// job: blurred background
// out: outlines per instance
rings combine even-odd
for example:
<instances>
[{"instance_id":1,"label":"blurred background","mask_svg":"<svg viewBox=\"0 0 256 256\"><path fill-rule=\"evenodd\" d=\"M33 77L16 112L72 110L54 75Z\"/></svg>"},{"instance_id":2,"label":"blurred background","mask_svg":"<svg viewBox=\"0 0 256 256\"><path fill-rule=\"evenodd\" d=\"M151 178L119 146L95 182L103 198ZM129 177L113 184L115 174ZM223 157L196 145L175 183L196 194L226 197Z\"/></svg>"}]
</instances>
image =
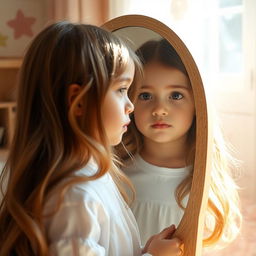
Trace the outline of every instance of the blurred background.
<instances>
[{"instance_id":1,"label":"blurred background","mask_svg":"<svg viewBox=\"0 0 256 256\"><path fill-rule=\"evenodd\" d=\"M242 232L236 241L224 250L213 254L217 256L238 255L256 256L256 250L255 246L256 236L256 111L256 0L250 0L107 0L0 0L0 68L6 68L6 61L12 59L17 60L21 59L26 48L33 37L45 26L56 20L66 20L101 25L108 20L121 15L130 14L142 14L158 19L170 27L184 41L194 58L200 71L207 93L212 97L218 113L226 139L233 145L236 157L242 161L242 172L236 177L240 188L244 221ZM3 89L5 85L0 70L0 101L6 101ZM4 161L4 157L0 150L0 160ZM0 145L1 141L1 128L0 130ZM17 68L19 64L15 64Z\"/></svg>"}]
</instances>

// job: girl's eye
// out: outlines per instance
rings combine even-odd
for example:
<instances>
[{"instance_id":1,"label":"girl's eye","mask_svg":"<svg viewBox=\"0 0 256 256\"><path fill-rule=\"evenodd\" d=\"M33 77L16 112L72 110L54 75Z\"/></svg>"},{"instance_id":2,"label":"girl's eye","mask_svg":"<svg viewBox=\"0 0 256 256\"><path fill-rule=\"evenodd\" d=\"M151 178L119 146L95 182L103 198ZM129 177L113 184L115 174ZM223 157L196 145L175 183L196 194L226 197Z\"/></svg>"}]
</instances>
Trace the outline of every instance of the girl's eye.
<instances>
[{"instance_id":1,"label":"girl's eye","mask_svg":"<svg viewBox=\"0 0 256 256\"><path fill-rule=\"evenodd\" d=\"M121 87L123 88L119 88L118 91L119 92L122 94L125 94L123 93L127 92L127 88L125 87Z\"/></svg>"},{"instance_id":2,"label":"girl's eye","mask_svg":"<svg viewBox=\"0 0 256 256\"><path fill-rule=\"evenodd\" d=\"M177 92L173 92L170 96L171 99L175 100L179 100L183 98L184 97L181 93Z\"/></svg>"},{"instance_id":3,"label":"girl's eye","mask_svg":"<svg viewBox=\"0 0 256 256\"><path fill-rule=\"evenodd\" d=\"M140 100L144 100L144 101L152 99L152 95L149 93L143 92L145 93L140 93L138 97Z\"/></svg>"}]
</instances>

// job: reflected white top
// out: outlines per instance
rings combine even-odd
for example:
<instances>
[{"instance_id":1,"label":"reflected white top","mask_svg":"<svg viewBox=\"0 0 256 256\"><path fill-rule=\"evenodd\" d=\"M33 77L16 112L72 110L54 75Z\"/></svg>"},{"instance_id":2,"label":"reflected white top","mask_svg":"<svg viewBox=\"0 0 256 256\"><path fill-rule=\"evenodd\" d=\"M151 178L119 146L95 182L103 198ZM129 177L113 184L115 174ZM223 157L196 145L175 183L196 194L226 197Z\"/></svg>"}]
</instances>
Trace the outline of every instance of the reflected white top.
<instances>
[{"instance_id":1,"label":"reflected white top","mask_svg":"<svg viewBox=\"0 0 256 256\"><path fill-rule=\"evenodd\" d=\"M178 225L182 217L184 212L178 205L175 199L175 192L176 188L184 178L188 175L191 170L191 167L177 168L166 168L155 166L146 162L138 155L135 155L134 160L129 161L124 169L125 174L128 175L135 187L136 191L136 199L132 206L132 210L134 214L138 224L141 236L142 244L145 244L149 237L161 231L172 224ZM183 200L183 204L187 204L188 196Z\"/></svg>"},{"instance_id":2,"label":"reflected white top","mask_svg":"<svg viewBox=\"0 0 256 256\"><path fill-rule=\"evenodd\" d=\"M97 180L75 185L69 190L65 194L64 200L61 207L57 213L51 217L45 220L45 225L50 246L51 255L65 256L80 255L84 255L99 256L103 255L116 256L134 256L141 255L140 241L138 229L134 216L122 197L111 177L109 172ZM97 167L94 163L90 162L86 167L77 172L77 175L84 176L89 176L97 172ZM52 209L56 203L56 192L47 202L45 208L46 212Z\"/></svg>"}]
</instances>

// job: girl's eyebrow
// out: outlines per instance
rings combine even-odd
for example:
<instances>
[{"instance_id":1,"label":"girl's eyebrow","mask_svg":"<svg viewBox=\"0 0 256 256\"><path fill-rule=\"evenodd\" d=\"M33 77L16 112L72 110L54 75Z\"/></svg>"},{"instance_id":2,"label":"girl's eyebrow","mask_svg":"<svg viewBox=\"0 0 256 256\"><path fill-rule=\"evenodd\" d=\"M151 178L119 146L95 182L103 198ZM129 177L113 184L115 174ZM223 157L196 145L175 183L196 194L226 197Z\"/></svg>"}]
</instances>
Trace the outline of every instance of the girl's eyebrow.
<instances>
[{"instance_id":1,"label":"girl's eyebrow","mask_svg":"<svg viewBox=\"0 0 256 256\"><path fill-rule=\"evenodd\" d=\"M116 81L121 82L131 82L133 79L126 77L128 78L124 77L119 77L121 78L117 78Z\"/></svg>"},{"instance_id":2,"label":"girl's eyebrow","mask_svg":"<svg viewBox=\"0 0 256 256\"><path fill-rule=\"evenodd\" d=\"M119 87L120 85L124 86L128 88L130 88L131 84L132 84L133 78L125 77L118 77L120 78L116 78L113 82L112 85L115 89L115 87Z\"/></svg>"},{"instance_id":3,"label":"girl's eyebrow","mask_svg":"<svg viewBox=\"0 0 256 256\"><path fill-rule=\"evenodd\" d=\"M112 86L119 86L119 83L123 83L123 82L127 84L128 85L130 85L132 82L134 80L128 77L120 77L115 79L114 80Z\"/></svg>"},{"instance_id":4,"label":"girl's eyebrow","mask_svg":"<svg viewBox=\"0 0 256 256\"><path fill-rule=\"evenodd\" d=\"M191 88L183 85L170 85L166 86L166 88L175 89L180 89L191 90ZM154 87L149 85L143 85L138 89L154 89Z\"/></svg>"}]
</instances>

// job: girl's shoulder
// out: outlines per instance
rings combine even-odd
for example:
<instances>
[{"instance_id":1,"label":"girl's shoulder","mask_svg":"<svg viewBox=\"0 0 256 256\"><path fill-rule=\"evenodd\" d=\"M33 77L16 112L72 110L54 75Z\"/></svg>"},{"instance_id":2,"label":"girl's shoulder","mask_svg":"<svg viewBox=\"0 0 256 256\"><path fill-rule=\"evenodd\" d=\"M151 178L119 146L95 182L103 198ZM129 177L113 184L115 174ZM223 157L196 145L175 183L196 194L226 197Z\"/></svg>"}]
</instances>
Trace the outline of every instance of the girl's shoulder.
<instances>
[{"instance_id":1,"label":"girl's shoulder","mask_svg":"<svg viewBox=\"0 0 256 256\"><path fill-rule=\"evenodd\" d=\"M123 162L122 170L125 172L128 171L136 171L138 168L139 163L138 160L139 155L137 154L133 156L132 156L128 159Z\"/></svg>"},{"instance_id":2,"label":"girl's shoulder","mask_svg":"<svg viewBox=\"0 0 256 256\"><path fill-rule=\"evenodd\" d=\"M103 201L102 197L104 196L104 192L109 190L112 185L112 181L111 177L109 173L104 174L103 176L94 180L86 181L85 177L93 176L98 171L98 167L92 163L88 163L86 166L75 172L75 178L81 177L81 182L73 184L67 187L66 191L63 195L62 205L79 204L86 202L92 201L101 203ZM47 200L47 206L53 205L59 200L59 196L64 185L71 183L73 177L69 177L61 182L50 194Z\"/></svg>"}]
</instances>

